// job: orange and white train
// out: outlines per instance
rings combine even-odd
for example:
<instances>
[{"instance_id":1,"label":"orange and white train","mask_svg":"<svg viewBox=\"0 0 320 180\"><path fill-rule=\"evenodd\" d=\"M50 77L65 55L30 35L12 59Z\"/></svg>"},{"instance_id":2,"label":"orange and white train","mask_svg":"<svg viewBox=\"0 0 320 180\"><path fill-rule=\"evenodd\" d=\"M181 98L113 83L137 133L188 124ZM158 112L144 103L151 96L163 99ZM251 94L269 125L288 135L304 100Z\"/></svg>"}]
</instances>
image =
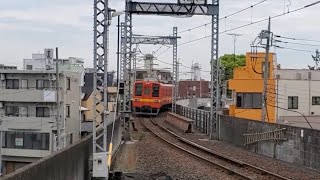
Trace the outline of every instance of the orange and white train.
<instances>
[{"instance_id":1,"label":"orange and white train","mask_svg":"<svg viewBox=\"0 0 320 180\"><path fill-rule=\"evenodd\" d=\"M166 109L170 107L171 107L172 101L172 85L170 84L166 84L156 81L136 81L134 84L134 89L132 97L132 107L135 114L152 115L158 115L161 109Z\"/></svg>"}]
</instances>

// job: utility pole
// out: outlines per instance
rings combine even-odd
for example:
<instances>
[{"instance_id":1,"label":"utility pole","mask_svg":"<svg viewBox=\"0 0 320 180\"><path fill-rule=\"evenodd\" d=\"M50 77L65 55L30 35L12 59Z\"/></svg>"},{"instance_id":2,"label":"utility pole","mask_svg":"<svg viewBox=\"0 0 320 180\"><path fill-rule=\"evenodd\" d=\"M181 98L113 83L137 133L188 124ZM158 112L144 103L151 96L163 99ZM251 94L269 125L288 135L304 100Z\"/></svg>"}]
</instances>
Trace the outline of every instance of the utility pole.
<instances>
[{"instance_id":1,"label":"utility pole","mask_svg":"<svg viewBox=\"0 0 320 180\"><path fill-rule=\"evenodd\" d=\"M269 77L269 56L271 37L271 19L269 16L268 30L266 31L262 31L260 35L261 40L262 39L266 39L267 40L266 49L266 54L264 62L264 71L263 75L264 77L264 82L262 98L262 112L261 121L264 122L265 122L265 118L267 111L266 105L267 97L267 85Z\"/></svg>"},{"instance_id":2,"label":"utility pole","mask_svg":"<svg viewBox=\"0 0 320 180\"><path fill-rule=\"evenodd\" d=\"M1 127L0 132L0 176L1 178L3 174L2 169L2 145L3 141L2 143L3 134L3 130L2 125L3 121L4 120L0 119L0 127L1 125L0 129Z\"/></svg>"},{"instance_id":3,"label":"utility pole","mask_svg":"<svg viewBox=\"0 0 320 180\"><path fill-rule=\"evenodd\" d=\"M236 41L237 37L242 36L242 34L230 33L231 34L226 34L233 37L234 49L234 54L233 52L234 56L234 67L236 63Z\"/></svg>"},{"instance_id":4,"label":"utility pole","mask_svg":"<svg viewBox=\"0 0 320 180\"><path fill-rule=\"evenodd\" d=\"M61 126L62 123L61 122L60 108L61 104L60 99L60 84L59 79L60 81L59 74L59 62L58 53L58 49L56 46L56 96L57 114L56 118L57 130L57 142L56 147L58 151L62 149L63 147L63 143L62 132L63 130Z\"/></svg>"}]
</instances>

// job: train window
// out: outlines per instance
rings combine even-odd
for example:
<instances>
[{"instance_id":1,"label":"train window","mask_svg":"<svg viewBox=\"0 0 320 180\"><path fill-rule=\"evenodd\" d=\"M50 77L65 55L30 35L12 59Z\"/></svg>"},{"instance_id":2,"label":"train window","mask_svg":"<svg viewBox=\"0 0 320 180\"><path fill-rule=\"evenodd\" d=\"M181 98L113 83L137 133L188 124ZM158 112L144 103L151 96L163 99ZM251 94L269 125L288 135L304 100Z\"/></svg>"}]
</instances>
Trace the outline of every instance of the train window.
<instances>
[{"instance_id":1,"label":"train window","mask_svg":"<svg viewBox=\"0 0 320 180\"><path fill-rule=\"evenodd\" d=\"M142 96L142 84L136 84L135 89L135 96Z\"/></svg>"},{"instance_id":2,"label":"train window","mask_svg":"<svg viewBox=\"0 0 320 180\"><path fill-rule=\"evenodd\" d=\"M159 97L159 85L157 84L153 84L153 88L152 97Z\"/></svg>"},{"instance_id":3,"label":"train window","mask_svg":"<svg viewBox=\"0 0 320 180\"><path fill-rule=\"evenodd\" d=\"M150 95L150 88L149 87L145 87L144 90L144 95Z\"/></svg>"}]
</instances>

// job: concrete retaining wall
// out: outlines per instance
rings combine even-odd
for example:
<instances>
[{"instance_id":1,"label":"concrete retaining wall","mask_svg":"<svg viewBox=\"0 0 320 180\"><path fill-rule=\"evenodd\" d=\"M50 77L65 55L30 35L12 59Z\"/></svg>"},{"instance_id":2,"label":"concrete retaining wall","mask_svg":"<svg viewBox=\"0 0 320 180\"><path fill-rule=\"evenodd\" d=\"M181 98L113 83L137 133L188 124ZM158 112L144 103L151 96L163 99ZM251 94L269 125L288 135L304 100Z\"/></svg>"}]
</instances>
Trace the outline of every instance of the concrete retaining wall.
<instances>
[{"instance_id":1,"label":"concrete retaining wall","mask_svg":"<svg viewBox=\"0 0 320 180\"><path fill-rule=\"evenodd\" d=\"M167 115L166 122L179 129L186 133L192 133L193 131L193 120L191 120L188 118L181 116L177 114L171 113L169 112Z\"/></svg>"},{"instance_id":2,"label":"concrete retaining wall","mask_svg":"<svg viewBox=\"0 0 320 180\"><path fill-rule=\"evenodd\" d=\"M221 116L220 126L221 134L221 140L226 141L231 143L248 149L254 152L271 157L288 162L296 164L305 166L313 169L320 170L320 131L312 129L289 126L285 125L265 123L249 120L231 117L229 116ZM262 132L273 131L281 128L286 128L285 133L286 141L278 141L280 142L272 141L264 141L248 145L245 145L245 138L244 134L249 133L258 133Z\"/></svg>"},{"instance_id":3,"label":"concrete retaining wall","mask_svg":"<svg viewBox=\"0 0 320 180\"><path fill-rule=\"evenodd\" d=\"M92 135L91 135L79 142L59 152L57 152L47 157L43 158L38 161L28 165L0 179L7 180L85 180L89 179L89 159L92 153ZM113 152L117 149L121 142L122 132L122 128L120 124L120 120L117 120L115 126ZM112 127L112 123L108 127L108 142L110 142L111 133Z\"/></svg>"}]
</instances>

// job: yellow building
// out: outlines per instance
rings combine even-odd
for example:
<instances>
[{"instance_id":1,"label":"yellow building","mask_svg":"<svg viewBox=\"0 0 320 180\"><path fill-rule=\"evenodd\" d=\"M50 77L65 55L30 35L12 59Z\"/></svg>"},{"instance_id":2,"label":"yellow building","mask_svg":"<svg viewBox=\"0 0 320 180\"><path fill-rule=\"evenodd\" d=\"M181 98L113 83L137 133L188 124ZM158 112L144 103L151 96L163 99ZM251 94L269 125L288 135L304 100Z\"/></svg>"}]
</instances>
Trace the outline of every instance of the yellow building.
<instances>
[{"instance_id":1,"label":"yellow building","mask_svg":"<svg viewBox=\"0 0 320 180\"><path fill-rule=\"evenodd\" d=\"M261 121L262 111L262 105L263 79L263 67L266 53L259 53L255 54L247 53L246 56L246 64L244 67L236 68L234 70L234 75L233 79L230 79L228 83L230 91L232 90L236 100L234 105L230 105L229 115L237 117ZM275 84L276 82L274 76L274 68L276 64L275 55L276 54L270 53L269 58L269 67L270 67L268 84L267 89L267 101L266 99L267 111L265 121L275 123L276 119L275 103L276 101Z\"/></svg>"}]
</instances>

